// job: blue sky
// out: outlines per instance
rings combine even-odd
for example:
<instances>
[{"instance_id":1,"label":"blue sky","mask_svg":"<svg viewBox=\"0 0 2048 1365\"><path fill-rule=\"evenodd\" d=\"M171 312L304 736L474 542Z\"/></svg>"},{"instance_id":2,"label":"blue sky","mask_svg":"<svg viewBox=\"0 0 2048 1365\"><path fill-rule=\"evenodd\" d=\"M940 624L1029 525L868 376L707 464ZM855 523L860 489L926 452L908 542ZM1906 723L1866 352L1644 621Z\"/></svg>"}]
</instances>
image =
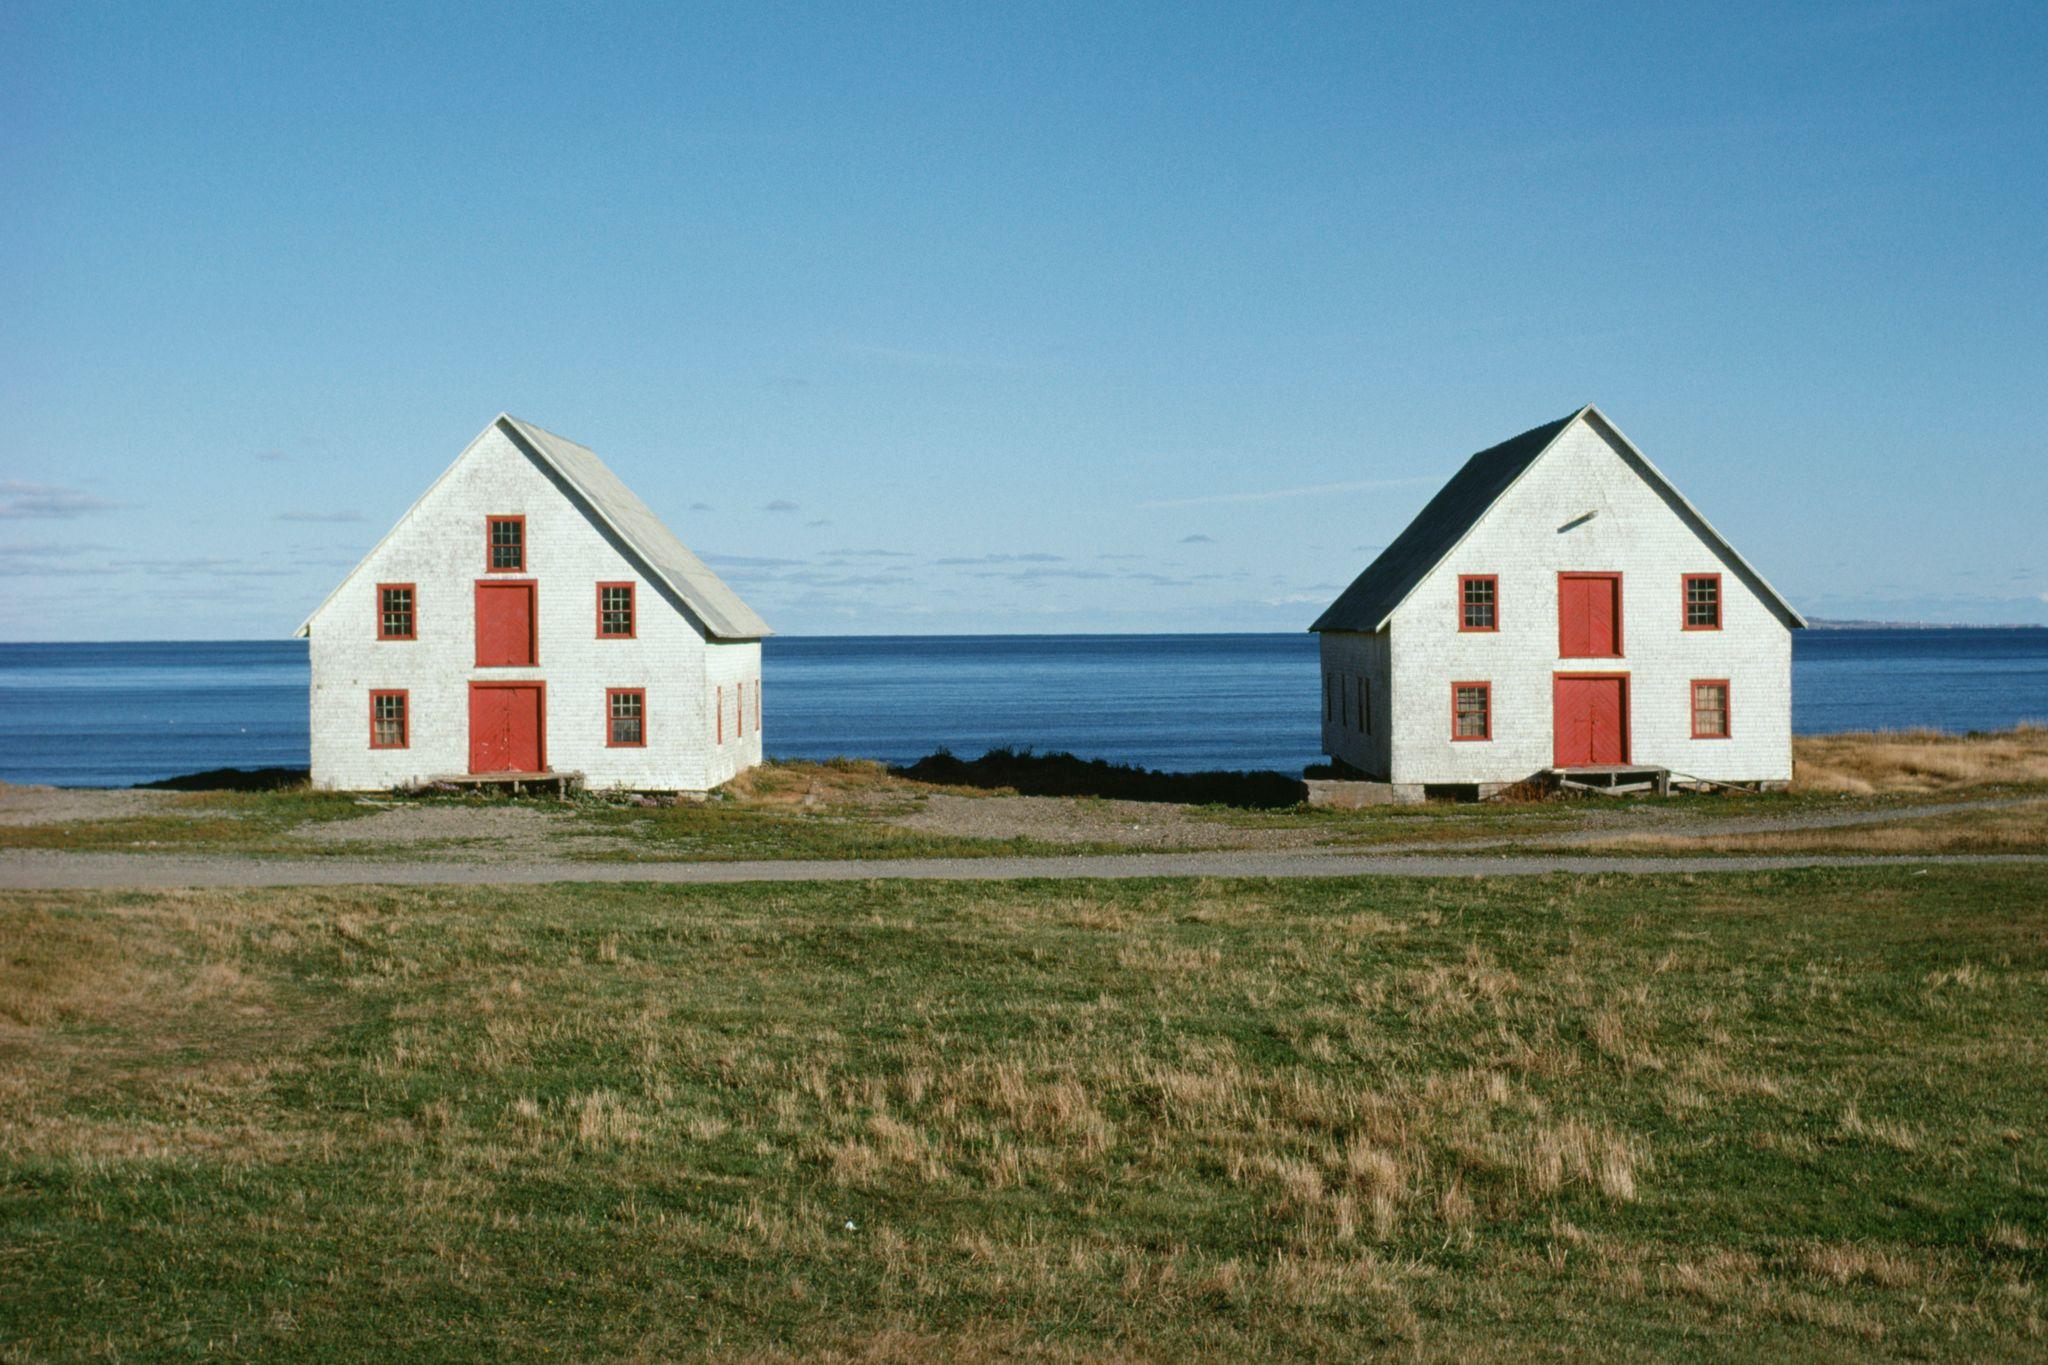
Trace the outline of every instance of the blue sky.
<instances>
[{"instance_id":1,"label":"blue sky","mask_svg":"<svg viewBox=\"0 0 2048 1365\"><path fill-rule=\"evenodd\" d=\"M274 637L288 632L478 429L503 408L591 446L784 633L1301 629L1469 452L1596 400L1772 580L1813 615L2048 622L2048 6L1901 2L1782 6L743 6L0 6L0 638Z\"/></svg>"}]
</instances>

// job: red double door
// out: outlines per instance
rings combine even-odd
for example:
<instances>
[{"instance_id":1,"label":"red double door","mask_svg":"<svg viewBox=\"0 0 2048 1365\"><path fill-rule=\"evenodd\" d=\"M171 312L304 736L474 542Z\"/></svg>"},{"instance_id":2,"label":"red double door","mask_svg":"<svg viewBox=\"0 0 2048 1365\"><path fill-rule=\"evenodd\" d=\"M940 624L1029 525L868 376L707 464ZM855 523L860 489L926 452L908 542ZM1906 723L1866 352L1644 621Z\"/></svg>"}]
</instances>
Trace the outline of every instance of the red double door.
<instances>
[{"instance_id":1,"label":"red double door","mask_svg":"<svg viewBox=\"0 0 2048 1365\"><path fill-rule=\"evenodd\" d=\"M1628 680L1625 675L1588 675L1560 674L1554 675L1554 766L1575 767L1629 763Z\"/></svg>"},{"instance_id":2,"label":"red double door","mask_svg":"<svg viewBox=\"0 0 2048 1365\"><path fill-rule=\"evenodd\" d=\"M471 682L469 695L470 771L474 773L522 773L546 771L544 685L536 681ZM532 667L537 661L537 617L533 581L498 579L477 582L475 606L476 666L481 667Z\"/></svg>"},{"instance_id":3,"label":"red double door","mask_svg":"<svg viewBox=\"0 0 2048 1365\"><path fill-rule=\"evenodd\" d=\"M469 697L470 771L474 773L516 773L545 771L544 729L544 691L541 683L471 683Z\"/></svg>"}]
</instances>

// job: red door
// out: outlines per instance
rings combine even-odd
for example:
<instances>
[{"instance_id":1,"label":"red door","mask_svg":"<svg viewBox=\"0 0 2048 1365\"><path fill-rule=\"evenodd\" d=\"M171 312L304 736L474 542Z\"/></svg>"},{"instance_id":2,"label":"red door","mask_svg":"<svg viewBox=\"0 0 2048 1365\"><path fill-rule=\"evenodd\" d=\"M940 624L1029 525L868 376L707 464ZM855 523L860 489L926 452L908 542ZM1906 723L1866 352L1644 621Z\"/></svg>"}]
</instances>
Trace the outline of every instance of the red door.
<instances>
[{"instance_id":1,"label":"red door","mask_svg":"<svg viewBox=\"0 0 2048 1365\"><path fill-rule=\"evenodd\" d=\"M470 772L481 773L545 771L543 686L538 683L500 684L472 683L470 689Z\"/></svg>"},{"instance_id":2,"label":"red door","mask_svg":"<svg viewBox=\"0 0 2048 1365\"><path fill-rule=\"evenodd\" d=\"M1560 638L1559 655L1564 658L1618 657L1622 656L1621 605L1621 575L1615 574L1560 573L1558 594Z\"/></svg>"},{"instance_id":3,"label":"red door","mask_svg":"<svg viewBox=\"0 0 2048 1365\"><path fill-rule=\"evenodd\" d=\"M534 587L531 581L481 581L476 584L476 664L480 667L531 666L536 662Z\"/></svg>"},{"instance_id":4,"label":"red door","mask_svg":"<svg viewBox=\"0 0 2048 1365\"><path fill-rule=\"evenodd\" d=\"M1555 675L1554 682L1554 765L1561 768L1629 763L1627 681L1623 676Z\"/></svg>"}]
</instances>

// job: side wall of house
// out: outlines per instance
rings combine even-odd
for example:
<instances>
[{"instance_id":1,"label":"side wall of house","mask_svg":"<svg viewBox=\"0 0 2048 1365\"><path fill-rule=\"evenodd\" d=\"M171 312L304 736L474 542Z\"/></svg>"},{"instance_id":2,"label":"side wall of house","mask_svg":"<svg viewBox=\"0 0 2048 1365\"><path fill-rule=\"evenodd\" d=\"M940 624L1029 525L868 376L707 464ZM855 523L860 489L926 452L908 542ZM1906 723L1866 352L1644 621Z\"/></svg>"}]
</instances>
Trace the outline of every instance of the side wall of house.
<instances>
[{"instance_id":1,"label":"side wall of house","mask_svg":"<svg viewBox=\"0 0 2048 1365\"><path fill-rule=\"evenodd\" d=\"M1790 628L1768 600L1644 477L1604 426L1590 419L1570 426L1553 448L1480 521L1465 541L1394 613L1392 781L1408 783L1465 783L1520 780L1553 764L1553 678L1559 672L1627 674L1630 761L1728 782L1790 779ZM1575 571L1622 574L1622 658L1560 658L1558 573ZM1452 686L1460 681L1491 684L1492 738L1481 741L1452 741ZM1729 681L1730 738L1692 739L1690 683L1695 679ZM1460 575L1498 575L1498 631L1482 633L1459 630ZM1689 573L1721 574L1722 629L1684 631L1682 577Z\"/></svg>"},{"instance_id":2,"label":"side wall of house","mask_svg":"<svg viewBox=\"0 0 2048 1365\"><path fill-rule=\"evenodd\" d=\"M535 681L545 685L545 760L551 771L582 773L592 787L699 790L724 780L760 755L757 732L750 750L713 751L706 641L693 616L640 573L637 564L552 476L494 425L366 562L357 568L310 624L312 775L317 787L378 790L469 770L469 693L471 681ZM535 666L479 668L475 661L475 592L478 581L525 579L536 583L537 654ZM383 688L409 692L410 745L402 750L369 748L369 693ZM388 581L416 584L417 638L406 642L377 640L377 585ZM526 517L526 571L517 573L486 572L486 520L495 514ZM641 747L608 746L607 693L609 688L645 688L647 743ZM635 583L636 635L631 639L597 638L597 586L600 582ZM758 674L758 643L717 647L751 654Z\"/></svg>"},{"instance_id":3,"label":"side wall of house","mask_svg":"<svg viewBox=\"0 0 2048 1365\"><path fill-rule=\"evenodd\" d=\"M1347 632L1320 633L1322 732L1323 751L1335 760L1377 780L1387 780L1391 753L1390 718L1389 632L1374 634ZM1361 727L1359 700L1362 692L1365 703Z\"/></svg>"},{"instance_id":4,"label":"side wall of house","mask_svg":"<svg viewBox=\"0 0 2048 1365\"><path fill-rule=\"evenodd\" d=\"M709 740L704 752L703 789L710 789L762 761L762 727L767 717L766 699L761 695L761 644L756 641L707 644L705 654L706 684L702 692L702 713Z\"/></svg>"}]
</instances>

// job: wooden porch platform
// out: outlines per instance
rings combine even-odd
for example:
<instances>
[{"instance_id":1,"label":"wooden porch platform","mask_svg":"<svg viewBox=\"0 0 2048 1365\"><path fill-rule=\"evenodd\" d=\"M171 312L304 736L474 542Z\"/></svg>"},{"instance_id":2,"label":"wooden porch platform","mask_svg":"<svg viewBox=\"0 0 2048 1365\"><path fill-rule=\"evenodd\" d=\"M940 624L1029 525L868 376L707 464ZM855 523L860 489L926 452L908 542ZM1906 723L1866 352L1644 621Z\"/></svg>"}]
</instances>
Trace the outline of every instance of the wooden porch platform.
<instances>
[{"instance_id":1,"label":"wooden porch platform","mask_svg":"<svg viewBox=\"0 0 2048 1365\"><path fill-rule=\"evenodd\" d=\"M1669 769L1661 766L1624 764L1620 765L1594 765L1546 769L1545 777L1563 790L1595 793L1603 795L1622 795L1652 792L1660 796L1669 794L1672 776Z\"/></svg>"},{"instance_id":2,"label":"wooden porch platform","mask_svg":"<svg viewBox=\"0 0 2048 1365\"><path fill-rule=\"evenodd\" d=\"M584 786L585 776L578 772L561 772L549 770L540 772L503 772L438 775L430 779L428 785L445 784L450 786L476 788L480 790L506 788L514 794L522 794L530 788L541 792L552 788L557 796L564 797Z\"/></svg>"}]
</instances>

